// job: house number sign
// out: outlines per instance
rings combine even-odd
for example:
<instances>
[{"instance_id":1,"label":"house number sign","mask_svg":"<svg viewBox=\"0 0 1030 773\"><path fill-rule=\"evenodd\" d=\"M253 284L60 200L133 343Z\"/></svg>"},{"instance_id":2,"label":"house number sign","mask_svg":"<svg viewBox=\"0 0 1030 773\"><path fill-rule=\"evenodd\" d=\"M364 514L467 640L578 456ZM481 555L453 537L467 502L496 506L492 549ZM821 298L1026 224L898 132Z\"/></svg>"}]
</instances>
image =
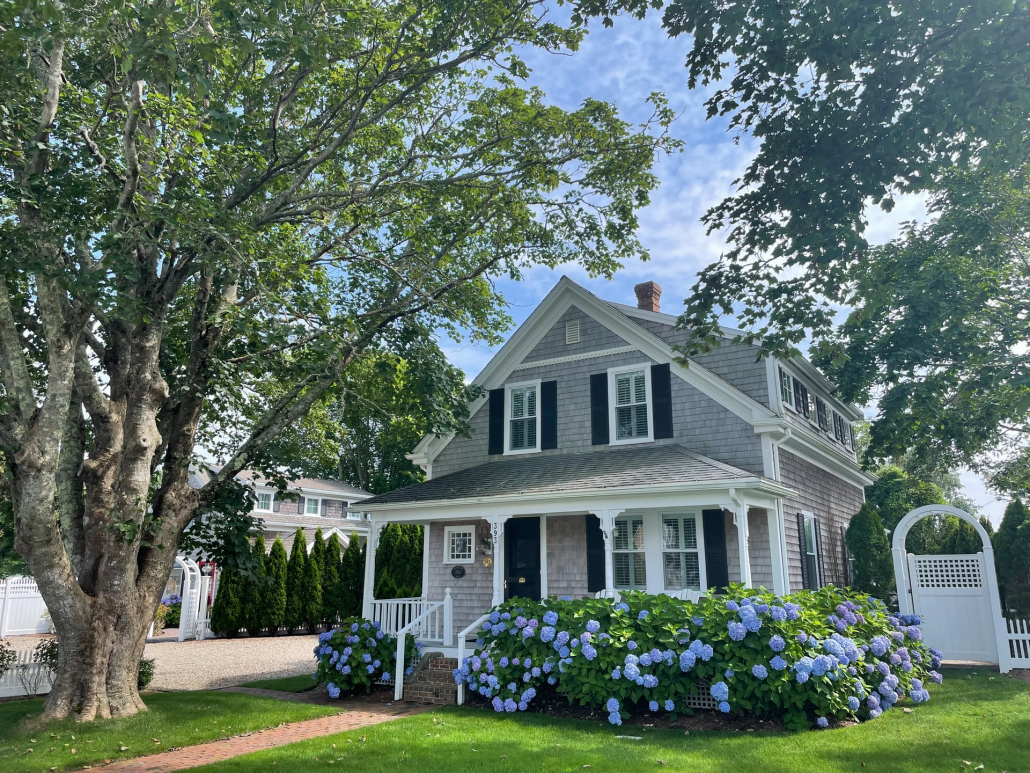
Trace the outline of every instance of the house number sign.
<instances>
[{"instance_id":1,"label":"house number sign","mask_svg":"<svg viewBox=\"0 0 1030 773\"><path fill-rule=\"evenodd\" d=\"M451 572L451 576L456 579L459 579L465 576L466 572L465 568L461 565L452 567Z\"/></svg>"}]
</instances>

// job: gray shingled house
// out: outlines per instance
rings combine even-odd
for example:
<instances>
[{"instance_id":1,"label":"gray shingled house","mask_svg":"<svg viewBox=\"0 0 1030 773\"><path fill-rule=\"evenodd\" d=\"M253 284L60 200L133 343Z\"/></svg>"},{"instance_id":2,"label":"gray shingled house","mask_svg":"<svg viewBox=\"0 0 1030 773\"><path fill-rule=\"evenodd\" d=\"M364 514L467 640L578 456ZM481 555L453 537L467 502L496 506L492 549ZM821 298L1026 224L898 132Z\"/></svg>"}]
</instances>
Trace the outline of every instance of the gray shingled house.
<instances>
[{"instance_id":1,"label":"gray shingled house","mask_svg":"<svg viewBox=\"0 0 1030 773\"><path fill-rule=\"evenodd\" d=\"M408 456L427 472L426 482L363 501L373 541L389 521L425 525L423 598L379 601L372 598L375 550L367 551L364 615L378 620L391 632L422 616L415 632L425 641L448 650L457 633L507 597L613 595L624 588L686 596L735 581L781 593L849 580L843 531L864 500L863 486L873 482L856 464L852 424L862 412L831 397L832 385L806 360L757 359L755 347L730 342L682 366L672 348L684 338L674 315L659 312L660 287L651 282L636 286L636 307L604 301L564 277L475 379L487 394L471 406L471 437L428 436Z\"/></svg>"}]
</instances>

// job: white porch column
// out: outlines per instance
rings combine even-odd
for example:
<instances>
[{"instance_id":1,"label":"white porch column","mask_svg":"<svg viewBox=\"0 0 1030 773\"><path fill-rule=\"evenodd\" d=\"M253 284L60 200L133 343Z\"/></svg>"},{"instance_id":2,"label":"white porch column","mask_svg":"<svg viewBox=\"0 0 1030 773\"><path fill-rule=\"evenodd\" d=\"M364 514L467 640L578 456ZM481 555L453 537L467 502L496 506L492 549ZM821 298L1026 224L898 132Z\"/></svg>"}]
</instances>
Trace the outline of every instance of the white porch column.
<instances>
[{"instance_id":1,"label":"white porch column","mask_svg":"<svg viewBox=\"0 0 1030 773\"><path fill-rule=\"evenodd\" d=\"M751 572L749 545L748 510L746 502L739 498L735 490L730 488L730 497L733 505L729 508L733 514L733 520L737 530L737 535L741 583L747 588L753 588Z\"/></svg>"},{"instance_id":2,"label":"white porch column","mask_svg":"<svg viewBox=\"0 0 1030 773\"><path fill-rule=\"evenodd\" d=\"M377 520L370 519L368 535L366 542L366 559L364 579L362 607L362 617L369 620L372 614L375 573L375 555L378 544L381 525Z\"/></svg>"},{"instance_id":3,"label":"white porch column","mask_svg":"<svg viewBox=\"0 0 1030 773\"><path fill-rule=\"evenodd\" d=\"M423 555L423 565L421 589L422 589L421 598L428 601L429 564L430 548L430 524L428 521L424 526Z\"/></svg>"},{"instance_id":4,"label":"white porch column","mask_svg":"<svg viewBox=\"0 0 1030 773\"><path fill-rule=\"evenodd\" d=\"M614 521L617 512L610 510L601 510L593 513L598 517L604 542L605 568L605 590L610 591L614 590L613 533Z\"/></svg>"},{"instance_id":5,"label":"white porch column","mask_svg":"<svg viewBox=\"0 0 1030 773\"><path fill-rule=\"evenodd\" d=\"M489 519L493 545L493 584L492 607L504 602L504 525L510 516L494 516Z\"/></svg>"},{"instance_id":6,"label":"white porch column","mask_svg":"<svg viewBox=\"0 0 1030 773\"><path fill-rule=\"evenodd\" d=\"M786 595L789 591L789 580L786 572L784 526L781 500L777 500L775 508L766 508L766 512L768 524L773 582L773 590L778 595Z\"/></svg>"}]
</instances>

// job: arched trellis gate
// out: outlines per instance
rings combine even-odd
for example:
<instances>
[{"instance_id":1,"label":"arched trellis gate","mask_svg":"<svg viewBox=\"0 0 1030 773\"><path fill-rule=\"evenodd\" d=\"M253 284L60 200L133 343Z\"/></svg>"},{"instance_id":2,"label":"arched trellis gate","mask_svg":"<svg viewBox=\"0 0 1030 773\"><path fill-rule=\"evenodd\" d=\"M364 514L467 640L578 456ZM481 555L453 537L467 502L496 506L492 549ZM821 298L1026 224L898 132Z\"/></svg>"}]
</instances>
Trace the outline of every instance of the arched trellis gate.
<instances>
[{"instance_id":1,"label":"arched trellis gate","mask_svg":"<svg viewBox=\"0 0 1030 773\"><path fill-rule=\"evenodd\" d=\"M211 588L212 576L203 574L197 562L190 558L180 555L176 559L175 563L183 569L184 573L182 593L182 603L178 633L178 641L194 638L202 641L209 631L208 607L206 602Z\"/></svg>"},{"instance_id":2,"label":"arched trellis gate","mask_svg":"<svg viewBox=\"0 0 1030 773\"><path fill-rule=\"evenodd\" d=\"M901 614L919 614L923 620L922 632L927 643L943 652L946 660L997 663L1002 674L1012 669L1012 646L1016 646L1002 613L993 550L989 535L977 519L957 508L945 505L929 505L912 510L899 523L894 532L892 550ZM906 539L912 527L922 519L936 515L953 515L970 524L976 531L982 541L982 551L975 554L949 555L915 555L907 552Z\"/></svg>"}]
</instances>

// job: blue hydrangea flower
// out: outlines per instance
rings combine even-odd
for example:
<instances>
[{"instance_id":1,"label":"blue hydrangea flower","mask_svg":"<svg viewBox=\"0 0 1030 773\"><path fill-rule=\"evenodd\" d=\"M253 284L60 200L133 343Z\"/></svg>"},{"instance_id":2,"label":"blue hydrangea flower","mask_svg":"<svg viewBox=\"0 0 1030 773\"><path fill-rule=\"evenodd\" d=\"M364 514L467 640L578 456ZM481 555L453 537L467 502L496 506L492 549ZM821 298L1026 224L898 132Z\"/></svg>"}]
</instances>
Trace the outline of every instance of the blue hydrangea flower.
<instances>
[{"instance_id":1,"label":"blue hydrangea flower","mask_svg":"<svg viewBox=\"0 0 1030 773\"><path fill-rule=\"evenodd\" d=\"M651 689L658 686L659 682L658 678L656 676L649 674L641 676L643 686L649 689Z\"/></svg>"},{"instance_id":2,"label":"blue hydrangea flower","mask_svg":"<svg viewBox=\"0 0 1030 773\"><path fill-rule=\"evenodd\" d=\"M797 633L796 637L797 641L803 644L807 642L808 636L804 631Z\"/></svg>"},{"instance_id":3,"label":"blue hydrangea flower","mask_svg":"<svg viewBox=\"0 0 1030 773\"><path fill-rule=\"evenodd\" d=\"M582 648L582 652L584 656L588 661L592 661L597 655L596 649L590 644L585 644Z\"/></svg>"},{"instance_id":4,"label":"blue hydrangea flower","mask_svg":"<svg viewBox=\"0 0 1030 773\"><path fill-rule=\"evenodd\" d=\"M631 680L635 680L640 677L640 672L638 667L634 664L626 664L625 669L624 667L623 672L626 678Z\"/></svg>"},{"instance_id":5,"label":"blue hydrangea flower","mask_svg":"<svg viewBox=\"0 0 1030 773\"><path fill-rule=\"evenodd\" d=\"M558 652L560 658L565 659L569 657L570 651L568 647L562 646Z\"/></svg>"},{"instance_id":6,"label":"blue hydrangea flower","mask_svg":"<svg viewBox=\"0 0 1030 773\"><path fill-rule=\"evenodd\" d=\"M366 665L367 672L368 674L372 674L375 670L374 666L370 665L368 665L367 667Z\"/></svg>"},{"instance_id":7,"label":"blue hydrangea flower","mask_svg":"<svg viewBox=\"0 0 1030 773\"><path fill-rule=\"evenodd\" d=\"M724 675L726 678L730 678L734 676L735 672L733 669L727 669L725 670Z\"/></svg>"},{"instance_id":8,"label":"blue hydrangea flower","mask_svg":"<svg viewBox=\"0 0 1030 773\"><path fill-rule=\"evenodd\" d=\"M638 614L638 620L645 620L649 615L649 611L647 610L641 610Z\"/></svg>"},{"instance_id":9,"label":"blue hydrangea flower","mask_svg":"<svg viewBox=\"0 0 1030 773\"><path fill-rule=\"evenodd\" d=\"M781 622L787 620L787 613L785 608L780 606L772 606L770 609L770 616L774 621Z\"/></svg>"},{"instance_id":10,"label":"blue hydrangea flower","mask_svg":"<svg viewBox=\"0 0 1030 773\"><path fill-rule=\"evenodd\" d=\"M725 682L721 681L711 684L710 691L711 695L718 701L726 701L729 696L729 689Z\"/></svg>"},{"instance_id":11,"label":"blue hydrangea flower","mask_svg":"<svg viewBox=\"0 0 1030 773\"><path fill-rule=\"evenodd\" d=\"M786 644L783 638L778 634L771 637L768 643L771 649L776 652L781 652L785 648Z\"/></svg>"},{"instance_id":12,"label":"blue hydrangea flower","mask_svg":"<svg viewBox=\"0 0 1030 773\"><path fill-rule=\"evenodd\" d=\"M853 712L858 711L860 704L859 698L855 696L850 696L848 699L848 703L849 709Z\"/></svg>"},{"instance_id":13,"label":"blue hydrangea flower","mask_svg":"<svg viewBox=\"0 0 1030 773\"><path fill-rule=\"evenodd\" d=\"M780 656L776 655L770 662L770 666L777 671L781 671L785 670L788 666L787 662Z\"/></svg>"},{"instance_id":14,"label":"blue hydrangea flower","mask_svg":"<svg viewBox=\"0 0 1030 773\"><path fill-rule=\"evenodd\" d=\"M751 670L753 675L760 679L766 679L768 675L768 670L764 665L760 664L755 664Z\"/></svg>"},{"instance_id":15,"label":"blue hydrangea flower","mask_svg":"<svg viewBox=\"0 0 1030 773\"><path fill-rule=\"evenodd\" d=\"M797 671L795 675L796 681L801 684L805 683L809 680L810 676L810 672L805 672Z\"/></svg>"},{"instance_id":16,"label":"blue hydrangea flower","mask_svg":"<svg viewBox=\"0 0 1030 773\"><path fill-rule=\"evenodd\" d=\"M692 669L696 661L696 655L688 650L680 654L679 661L681 671L688 671Z\"/></svg>"},{"instance_id":17,"label":"blue hydrangea flower","mask_svg":"<svg viewBox=\"0 0 1030 773\"><path fill-rule=\"evenodd\" d=\"M725 701L723 701L718 704L719 711L723 713L728 713L731 711L731 707L729 703Z\"/></svg>"},{"instance_id":18,"label":"blue hydrangea flower","mask_svg":"<svg viewBox=\"0 0 1030 773\"><path fill-rule=\"evenodd\" d=\"M643 653L640 657L638 662L644 666L650 666L653 662L650 653Z\"/></svg>"},{"instance_id":19,"label":"blue hydrangea flower","mask_svg":"<svg viewBox=\"0 0 1030 773\"><path fill-rule=\"evenodd\" d=\"M627 648L631 651L637 650L638 646L636 642L632 640L630 640L627 644Z\"/></svg>"},{"instance_id":20,"label":"blue hydrangea flower","mask_svg":"<svg viewBox=\"0 0 1030 773\"><path fill-rule=\"evenodd\" d=\"M728 624L728 629L731 640L736 641L742 641L745 637L747 633L747 630L744 625L736 621L730 621Z\"/></svg>"},{"instance_id":21,"label":"blue hydrangea flower","mask_svg":"<svg viewBox=\"0 0 1030 773\"><path fill-rule=\"evenodd\" d=\"M617 680L621 678L622 676L621 670L619 668L615 668L611 674L611 678Z\"/></svg>"},{"instance_id":22,"label":"blue hydrangea flower","mask_svg":"<svg viewBox=\"0 0 1030 773\"><path fill-rule=\"evenodd\" d=\"M545 625L550 626L554 626L557 622L559 618L557 613L553 610L549 610L543 614L543 621Z\"/></svg>"},{"instance_id":23,"label":"blue hydrangea flower","mask_svg":"<svg viewBox=\"0 0 1030 773\"><path fill-rule=\"evenodd\" d=\"M621 726L622 722L620 714L616 712L611 712L608 717L608 721L612 724L617 726Z\"/></svg>"},{"instance_id":24,"label":"blue hydrangea flower","mask_svg":"<svg viewBox=\"0 0 1030 773\"><path fill-rule=\"evenodd\" d=\"M620 709L620 702L615 698L613 697L608 699L606 703L606 708L608 712L618 712Z\"/></svg>"},{"instance_id":25,"label":"blue hydrangea flower","mask_svg":"<svg viewBox=\"0 0 1030 773\"><path fill-rule=\"evenodd\" d=\"M628 604L624 603L619 603L614 606L614 610L621 612L629 612L629 608Z\"/></svg>"},{"instance_id":26,"label":"blue hydrangea flower","mask_svg":"<svg viewBox=\"0 0 1030 773\"><path fill-rule=\"evenodd\" d=\"M664 706L665 710L669 712L674 711L675 707L674 701L670 699L665 701Z\"/></svg>"},{"instance_id":27,"label":"blue hydrangea flower","mask_svg":"<svg viewBox=\"0 0 1030 773\"><path fill-rule=\"evenodd\" d=\"M597 633L600 629L600 623L595 620L589 620L586 625L586 630L591 633Z\"/></svg>"},{"instance_id":28,"label":"blue hydrangea flower","mask_svg":"<svg viewBox=\"0 0 1030 773\"><path fill-rule=\"evenodd\" d=\"M366 653L361 656L363 660L366 664L371 662L372 658L370 654Z\"/></svg>"},{"instance_id":29,"label":"blue hydrangea flower","mask_svg":"<svg viewBox=\"0 0 1030 773\"><path fill-rule=\"evenodd\" d=\"M829 723L826 717L819 717L816 721L817 726L820 728L828 728Z\"/></svg>"},{"instance_id":30,"label":"blue hydrangea flower","mask_svg":"<svg viewBox=\"0 0 1030 773\"><path fill-rule=\"evenodd\" d=\"M648 707L651 712L655 712L659 711L659 705L657 701L649 701Z\"/></svg>"},{"instance_id":31,"label":"blue hydrangea flower","mask_svg":"<svg viewBox=\"0 0 1030 773\"><path fill-rule=\"evenodd\" d=\"M561 631L556 634L555 640L555 648L558 649L568 643L570 637L568 631Z\"/></svg>"},{"instance_id":32,"label":"blue hydrangea flower","mask_svg":"<svg viewBox=\"0 0 1030 773\"><path fill-rule=\"evenodd\" d=\"M517 710L517 704L513 699L509 698L505 700L503 705L505 712L512 713Z\"/></svg>"},{"instance_id":33,"label":"blue hydrangea flower","mask_svg":"<svg viewBox=\"0 0 1030 773\"><path fill-rule=\"evenodd\" d=\"M740 608L736 601L730 600L725 603L725 609L730 611L737 612Z\"/></svg>"},{"instance_id":34,"label":"blue hydrangea flower","mask_svg":"<svg viewBox=\"0 0 1030 773\"><path fill-rule=\"evenodd\" d=\"M703 626L704 622L703 618L695 615L692 619L692 623L696 626Z\"/></svg>"}]
</instances>

